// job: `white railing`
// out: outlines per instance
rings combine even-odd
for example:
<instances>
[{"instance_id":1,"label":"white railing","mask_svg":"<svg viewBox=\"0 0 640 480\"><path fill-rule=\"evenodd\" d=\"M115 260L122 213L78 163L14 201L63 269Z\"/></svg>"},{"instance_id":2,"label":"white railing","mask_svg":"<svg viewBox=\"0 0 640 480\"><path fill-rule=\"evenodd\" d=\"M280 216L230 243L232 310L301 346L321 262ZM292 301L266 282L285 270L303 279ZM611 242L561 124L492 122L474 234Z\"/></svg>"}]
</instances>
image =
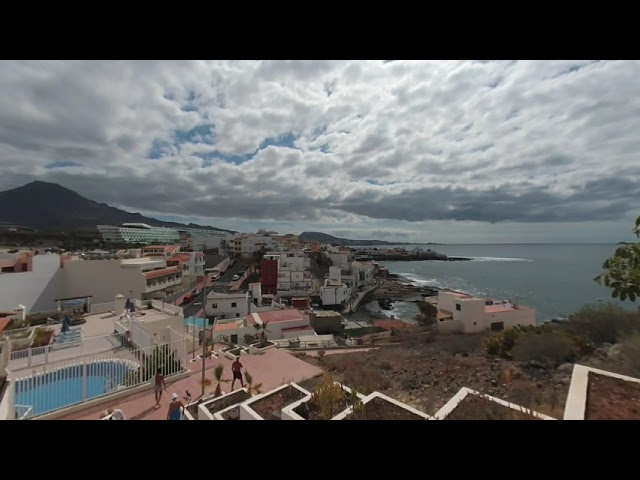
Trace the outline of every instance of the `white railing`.
<instances>
[{"instance_id":1,"label":"white railing","mask_svg":"<svg viewBox=\"0 0 640 480\"><path fill-rule=\"evenodd\" d=\"M109 303L95 304L91 304L90 309L90 314L98 314L107 313L115 310L115 302L107 302Z\"/></svg>"},{"instance_id":2,"label":"white railing","mask_svg":"<svg viewBox=\"0 0 640 480\"><path fill-rule=\"evenodd\" d=\"M53 343L45 346L11 351L9 365L12 371L16 371L38 365L81 357L85 355L113 351L127 346L126 330L122 332L118 330L113 334L90 337L84 337L83 330L70 330L70 333L58 335Z\"/></svg>"},{"instance_id":3,"label":"white railing","mask_svg":"<svg viewBox=\"0 0 640 480\"><path fill-rule=\"evenodd\" d=\"M9 363L10 358L11 354L11 346L10 341L6 340L0 343L0 377L6 377L6 370Z\"/></svg>"},{"instance_id":4,"label":"white railing","mask_svg":"<svg viewBox=\"0 0 640 480\"><path fill-rule=\"evenodd\" d=\"M20 410L23 414L31 409L29 418L34 417L89 400L109 395L127 389L146 384L152 385L158 367L166 378L186 372L184 339L146 348L132 347L104 353L87 355L65 361L36 366L31 368L28 375L20 376L18 372L11 379L15 387L15 404L21 406Z\"/></svg>"},{"instance_id":5,"label":"white railing","mask_svg":"<svg viewBox=\"0 0 640 480\"><path fill-rule=\"evenodd\" d=\"M31 332L35 327L25 327L23 328L8 330L6 330L0 333L0 341L8 338L22 337L27 338Z\"/></svg>"},{"instance_id":6,"label":"white railing","mask_svg":"<svg viewBox=\"0 0 640 480\"><path fill-rule=\"evenodd\" d=\"M164 302L160 300L152 300L152 306L162 312L172 315L182 315L183 308L179 307L169 304L171 303Z\"/></svg>"}]
</instances>

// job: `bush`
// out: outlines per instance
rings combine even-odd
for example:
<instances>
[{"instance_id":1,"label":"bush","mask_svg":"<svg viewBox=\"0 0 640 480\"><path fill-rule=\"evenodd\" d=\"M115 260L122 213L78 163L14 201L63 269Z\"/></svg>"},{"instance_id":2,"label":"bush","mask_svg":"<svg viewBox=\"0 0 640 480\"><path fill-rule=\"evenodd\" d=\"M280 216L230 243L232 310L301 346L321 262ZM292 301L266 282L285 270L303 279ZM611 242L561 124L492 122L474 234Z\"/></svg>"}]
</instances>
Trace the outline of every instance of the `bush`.
<instances>
[{"instance_id":1,"label":"bush","mask_svg":"<svg viewBox=\"0 0 640 480\"><path fill-rule=\"evenodd\" d=\"M42 325L46 324L49 317L56 319L58 316L57 312L52 312L54 313L48 312L50 313L37 313L28 315L26 318L27 323L31 326L35 326Z\"/></svg>"},{"instance_id":2,"label":"bush","mask_svg":"<svg viewBox=\"0 0 640 480\"><path fill-rule=\"evenodd\" d=\"M501 356L507 358L511 358L511 351L519 338L530 335L539 335L543 333L549 332L551 327L547 325L542 325L538 326L517 326L509 330L499 333L493 335L486 340L484 345L485 351L491 355Z\"/></svg>"},{"instance_id":3,"label":"bush","mask_svg":"<svg viewBox=\"0 0 640 480\"><path fill-rule=\"evenodd\" d=\"M572 341L564 336L549 332L538 335L527 335L519 338L512 350L512 355L515 360L523 362L537 361L543 364L555 366L575 359Z\"/></svg>"},{"instance_id":4,"label":"bush","mask_svg":"<svg viewBox=\"0 0 640 480\"><path fill-rule=\"evenodd\" d=\"M626 339L623 343L623 356L625 369L628 375L635 377L640 377L640 333L636 333Z\"/></svg>"},{"instance_id":5,"label":"bush","mask_svg":"<svg viewBox=\"0 0 640 480\"><path fill-rule=\"evenodd\" d=\"M322 349L321 349L317 351L317 354L318 358L322 359L326 354L326 351Z\"/></svg>"},{"instance_id":6,"label":"bush","mask_svg":"<svg viewBox=\"0 0 640 480\"><path fill-rule=\"evenodd\" d=\"M563 325L564 329L576 336L580 336L588 339L596 345L599 346L604 343L616 343L620 341L634 330L640 330L640 313L632 311L626 310L619 306L607 303L600 305L589 305L584 307L575 314L571 316L570 321Z\"/></svg>"},{"instance_id":7,"label":"bush","mask_svg":"<svg viewBox=\"0 0 640 480\"><path fill-rule=\"evenodd\" d=\"M339 354L326 356L324 360L327 369L342 374L342 379L343 383L351 387L364 394L369 394L375 391L384 390L390 387L391 383L382 373L378 367L367 363L367 358L356 354Z\"/></svg>"}]
</instances>

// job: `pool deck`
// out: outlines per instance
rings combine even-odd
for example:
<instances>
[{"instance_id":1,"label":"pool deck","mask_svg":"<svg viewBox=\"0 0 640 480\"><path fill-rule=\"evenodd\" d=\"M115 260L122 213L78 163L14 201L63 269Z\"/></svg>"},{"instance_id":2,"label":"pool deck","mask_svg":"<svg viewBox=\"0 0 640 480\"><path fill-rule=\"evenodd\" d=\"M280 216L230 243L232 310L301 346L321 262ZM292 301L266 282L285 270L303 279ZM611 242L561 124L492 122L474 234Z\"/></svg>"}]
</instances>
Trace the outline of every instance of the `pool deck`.
<instances>
[{"instance_id":1,"label":"pool deck","mask_svg":"<svg viewBox=\"0 0 640 480\"><path fill-rule=\"evenodd\" d=\"M196 401L201 396L201 383L202 361L186 364L191 372L191 376L169 384L167 390L163 395L159 407L155 406L154 394L149 384L149 390L121 399L59 418L59 420L98 420L102 412L111 408L123 410L128 420L166 420L167 412L171 394L176 392L183 401L187 390L192 394L192 401ZM250 372L256 384L262 384L261 391L267 391L290 382L299 382L321 374L322 370L293 356L288 352L273 348L256 355L249 355L241 357L241 362L246 370ZM231 379L231 365L232 361L226 358L205 360L205 376L213 382L205 390L205 396L212 394L215 389L215 381L213 377L213 368L220 364L224 367L224 379ZM231 390L231 382L224 382L222 388L225 393ZM241 388L237 382L234 389Z\"/></svg>"}]
</instances>

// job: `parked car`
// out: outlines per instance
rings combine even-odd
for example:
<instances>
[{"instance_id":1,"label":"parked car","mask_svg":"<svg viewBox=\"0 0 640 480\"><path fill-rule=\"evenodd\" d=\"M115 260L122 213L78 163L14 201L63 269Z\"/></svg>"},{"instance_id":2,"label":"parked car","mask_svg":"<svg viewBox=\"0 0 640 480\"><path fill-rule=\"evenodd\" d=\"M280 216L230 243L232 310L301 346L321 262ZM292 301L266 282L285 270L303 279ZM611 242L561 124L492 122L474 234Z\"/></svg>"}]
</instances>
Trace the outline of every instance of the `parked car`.
<instances>
[{"instance_id":1,"label":"parked car","mask_svg":"<svg viewBox=\"0 0 640 480\"><path fill-rule=\"evenodd\" d=\"M236 281L240 279L240 276L236 274L236 276L235 274L232 278L232 281Z\"/></svg>"}]
</instances>

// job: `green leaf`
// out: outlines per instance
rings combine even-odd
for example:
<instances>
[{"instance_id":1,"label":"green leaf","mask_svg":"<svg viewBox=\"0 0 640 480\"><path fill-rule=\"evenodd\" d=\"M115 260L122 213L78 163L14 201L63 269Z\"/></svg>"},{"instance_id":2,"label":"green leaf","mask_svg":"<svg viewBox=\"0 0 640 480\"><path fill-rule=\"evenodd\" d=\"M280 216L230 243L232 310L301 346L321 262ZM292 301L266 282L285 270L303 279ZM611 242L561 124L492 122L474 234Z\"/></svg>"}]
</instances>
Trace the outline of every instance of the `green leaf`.
<instances>
[{"instance_id":1,"label":"green leaf","mask_svg":"<svg viewBox=\"0 0 640 480\"><path fill-rule=\"evenodd\" d=\"M633 302L635 302L636 298L636 294L632 292L630 292L629 295L629 300Z\"/></svg>"},{"instance_id":2,"label":"green leaf","mask_svg":"<svg viewBox=\"0 0 640 480\"><path fill-rule=\"evenodd\" d=\"M624 291L622 291L620 295L620 300L625 301L627 298L627 293Z\"/></svg>"}]
</instances>

